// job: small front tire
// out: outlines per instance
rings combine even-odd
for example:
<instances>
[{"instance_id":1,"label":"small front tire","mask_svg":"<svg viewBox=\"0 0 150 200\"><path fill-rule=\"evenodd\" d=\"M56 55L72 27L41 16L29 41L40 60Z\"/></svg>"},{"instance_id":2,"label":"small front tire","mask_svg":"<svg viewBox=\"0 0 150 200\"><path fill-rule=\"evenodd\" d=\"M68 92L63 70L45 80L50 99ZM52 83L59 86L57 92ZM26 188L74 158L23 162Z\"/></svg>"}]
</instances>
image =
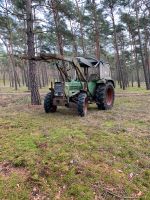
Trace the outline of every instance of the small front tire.
<instances>
[{"instance_id":1,"label":"small front tire","mask_svg":"<svg viewBox=\"0 0 150 200\"><path fill-rule=\"evenodd\" d=\"M44 109L46 113L55 112L56 112L57 108L57 106L55 105L53 105L53 96L51 92L49 93L45 96L44 103Z\"/></svg>"},{"instance_id":2,"label":"small front tire","mask_svg":"<svg viewBox=\"0 0 150 200\"><path fill-rule=\"evenodd\" d=\"M86 116L87 112L88 103L87 94L85 93L80 93L78 97L78 102L77 106L78 110L78 114L82 117Z\"/></svg>"}]
</instances>

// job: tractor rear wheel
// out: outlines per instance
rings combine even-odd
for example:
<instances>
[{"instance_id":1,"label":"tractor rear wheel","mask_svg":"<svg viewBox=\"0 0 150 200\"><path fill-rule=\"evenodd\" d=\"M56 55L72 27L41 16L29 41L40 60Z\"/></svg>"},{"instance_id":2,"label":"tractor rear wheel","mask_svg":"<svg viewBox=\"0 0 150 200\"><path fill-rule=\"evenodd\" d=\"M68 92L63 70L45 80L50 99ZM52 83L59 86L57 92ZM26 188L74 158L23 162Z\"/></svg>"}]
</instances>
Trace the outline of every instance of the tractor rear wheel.
<instances>
[{"instance_id":1,"label":"tractor rear wheel","mask_svg":"<svg viewBox=\"0 0 150 200\"><path fill-rule=\"evenodd\" d=\"M78 114L82 117L84 117L87 113L88 102L87 95L86 93L80 93L78 97L78 104L77 102Z\"/></svg>"},{"instance_id":2,"label":"tractor rear wheel","mask_svg":"<svg viewBox=\"0 0 150 200\"><path fill-rule=\"evenodd\" d=\"M96 91L96 101L98 108L98 109L103 110L108 110L112 108L113 107L115 95L114 88L113 84L110 82L106 83L108 84L103 84L99 85Z\"/></svg>"},{"instance_id":3,"label":"tractor rear wheel","mask_svg":"<svg viewBox=\"0 0 150 200\"><path fill-rule=\"evenodd\" d=\"M44 108L46 113L55 112L56 112L57 108L57 106L53 105L53 95L50 93L52 92L48 93L45 97L44 102Z\"/></svg>"}]
</instances>

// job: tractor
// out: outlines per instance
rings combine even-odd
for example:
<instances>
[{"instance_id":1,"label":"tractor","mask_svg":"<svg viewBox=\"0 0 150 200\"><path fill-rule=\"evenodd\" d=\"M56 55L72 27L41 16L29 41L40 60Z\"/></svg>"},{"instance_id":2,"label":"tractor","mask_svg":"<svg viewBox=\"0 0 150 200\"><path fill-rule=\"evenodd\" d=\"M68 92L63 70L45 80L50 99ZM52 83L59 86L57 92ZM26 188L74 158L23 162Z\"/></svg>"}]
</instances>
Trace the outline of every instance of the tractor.
<instances>
[{"instance_id":1,"label":"tractor","mask_svg":"<svg viewBox=\"0 0 150 200\"><path fill-rule=\"evenodd\" d=\"M79 116L83 117L87 115L88 104L95 103L99 110L108 110L112 108L114 103L115 94L114 87L115 89L115 84L111 77L110 67L109 64L104 62L104 61L93 58L75 57L77 58L66 59L61 61L61 66L59 62L55 62L58 72L59 76L59 80L51 83L50 92L45 96L44 103L44 108L46 113L52 113L56 112L58 106L65 106L69 108L76 107L78 112ZM67 65L65 64L67 60Z\"/></svg>"}]
</instances>

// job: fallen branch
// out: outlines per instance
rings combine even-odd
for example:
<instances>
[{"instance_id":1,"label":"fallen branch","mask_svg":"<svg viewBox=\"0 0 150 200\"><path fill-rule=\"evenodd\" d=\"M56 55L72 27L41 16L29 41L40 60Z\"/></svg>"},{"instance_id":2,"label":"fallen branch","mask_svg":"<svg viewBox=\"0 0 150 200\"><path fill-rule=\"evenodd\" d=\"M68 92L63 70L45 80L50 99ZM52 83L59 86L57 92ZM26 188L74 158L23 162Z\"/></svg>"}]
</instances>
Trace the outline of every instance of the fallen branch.
<instances>
[{"instance_id":1,"label":"fallen branch","mask_svg":"<svg viewBox=\"0 0 150 200\"><path fill-rule=\"evenodd\" d=\"M106 194L104 195L108 195L108 194L116 198L121 200L130 199L139 199L139 195L138 197L134 197L122 196L109 190L108 188L104 187L101 183L97 183L97 185L94 185L95 190L98 194L99 193L99 189L100 187L103 193L103 195Z\"/></svg>"},{"instance_id":2,"label":"fallen branch","mask_svg":"<svg viewBox=\"0 0 150 200\"><path fill-rule=\"evenodd\" d=\"M109 194L119 199L123 199L121 200L126 199L139 199L139 197L127 197L118 195L115 193L114 193L109 190L105 188L103 188L104 191Z\"/></svg>"}]
</instances>

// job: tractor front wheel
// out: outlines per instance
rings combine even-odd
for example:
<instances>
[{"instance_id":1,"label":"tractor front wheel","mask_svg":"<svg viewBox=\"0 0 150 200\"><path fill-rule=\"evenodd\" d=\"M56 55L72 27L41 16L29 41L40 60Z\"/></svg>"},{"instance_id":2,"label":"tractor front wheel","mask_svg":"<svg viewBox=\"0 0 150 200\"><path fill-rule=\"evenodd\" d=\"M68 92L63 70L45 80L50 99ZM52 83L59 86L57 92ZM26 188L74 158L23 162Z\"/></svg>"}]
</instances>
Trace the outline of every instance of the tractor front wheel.
<instances>
[{"instance_id":1,"label":"tractor front wheel","mask_svg":"<svg viewBox=\"0 0 150 200\"><path fill-rule=\"evenodd\" d=\"M87 95L86 93L80 93L78 97L78 104L77 102L78 114L82 117L84 117L87 113L88 102Z\"/></svg>"},{"instance_id":2,"label":"tractor front wheel","mask_svg":"<svg viewBox=\"0 0 150 200\"><path fill-rule=\"evenodd\" d=\"M110 82L106 83L108 84L103 84L99 85L96 91L96 101L98 108L98 109L103 110L108 110L112 108L113 107L115 95L114 88L113 84Z\"/></svg>"},{"instance_id":3,"label":"tractor front wheel","mask_svg":"<svg viewBox=\"0 0 150 200\"><path fill-rule=\"evenodd\" d=\"M52 92L48 93L45 97L44 102L44 108L46 113L55 112L56 112L57 108L57 106L53 105L53 95L50 93Z\"/></svg>"}]
</instances>

